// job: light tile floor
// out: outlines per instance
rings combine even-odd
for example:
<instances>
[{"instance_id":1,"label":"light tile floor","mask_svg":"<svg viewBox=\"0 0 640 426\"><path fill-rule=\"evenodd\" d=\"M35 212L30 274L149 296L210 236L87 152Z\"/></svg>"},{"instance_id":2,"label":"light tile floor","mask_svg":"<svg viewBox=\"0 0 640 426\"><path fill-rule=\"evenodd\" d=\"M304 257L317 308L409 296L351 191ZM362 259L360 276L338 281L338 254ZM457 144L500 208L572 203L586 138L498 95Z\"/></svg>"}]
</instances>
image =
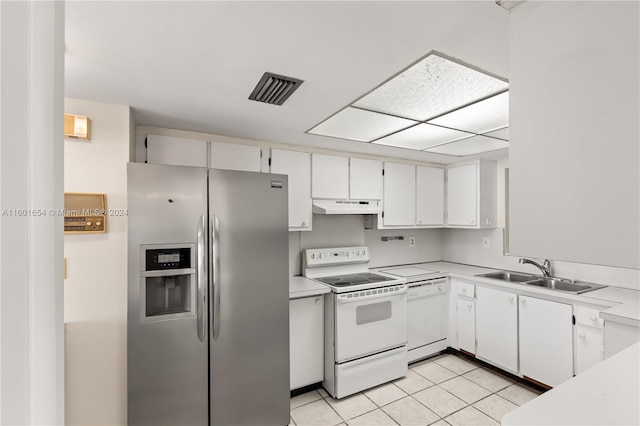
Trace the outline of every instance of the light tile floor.
<instances>
[{"instance_id":1,"label":"light tile floor","mask_svg":"<svg viewBox=\"0 0 640 426\"><path fill-rule=\"evenodd\" d=\"M328 426L333 425L451 425L455 426L482 425L498 425L505 414L539 395L537 391L457 355L445 354L412 365L404 378L337 400L329 396L324 389L314 390L291 399L291 425L303 426L308 425Z\"/></svg>"}]
</instances>

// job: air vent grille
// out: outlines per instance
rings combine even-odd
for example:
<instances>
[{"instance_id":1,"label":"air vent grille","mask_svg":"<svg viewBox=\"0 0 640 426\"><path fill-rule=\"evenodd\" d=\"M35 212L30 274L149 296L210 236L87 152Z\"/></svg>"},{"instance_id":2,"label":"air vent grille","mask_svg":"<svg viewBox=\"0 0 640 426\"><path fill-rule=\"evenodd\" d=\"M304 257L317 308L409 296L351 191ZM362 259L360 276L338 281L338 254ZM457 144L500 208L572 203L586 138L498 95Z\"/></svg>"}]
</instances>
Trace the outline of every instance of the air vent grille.
<instances>
[{"instance_id":1,"label":"air vent grille","mask_svg":"<svg viewBox=\"0 0 640 426\"><path fill-rule=\"evenodd\" d=\"M260 80L253 90L248 99L275 105L282 105L295 90L299 87L303 80L293 78L266 72L265 72Z\"/></svg>"}]
</instances>

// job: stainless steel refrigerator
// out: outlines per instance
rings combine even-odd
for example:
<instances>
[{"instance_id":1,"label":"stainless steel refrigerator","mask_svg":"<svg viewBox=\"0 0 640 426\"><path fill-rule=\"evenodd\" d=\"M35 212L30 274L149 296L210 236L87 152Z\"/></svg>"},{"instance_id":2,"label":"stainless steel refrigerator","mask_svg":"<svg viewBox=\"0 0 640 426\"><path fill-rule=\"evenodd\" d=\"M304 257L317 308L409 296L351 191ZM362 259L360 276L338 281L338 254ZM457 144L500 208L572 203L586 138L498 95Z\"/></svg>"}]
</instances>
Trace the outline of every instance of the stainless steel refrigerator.
<instances>
[{"instance_id":1,"label":"stainless steel refrigerator","mask_svg":"<svg viewBox=\"0 0 640 426\"><path fill-rule=\"evenodd\" d=\"M280 175L187 167L129 163L128 169L128 424L135 425L284 425L289 424L289 345L287 177Z\"/></svg>"}]
</instances>

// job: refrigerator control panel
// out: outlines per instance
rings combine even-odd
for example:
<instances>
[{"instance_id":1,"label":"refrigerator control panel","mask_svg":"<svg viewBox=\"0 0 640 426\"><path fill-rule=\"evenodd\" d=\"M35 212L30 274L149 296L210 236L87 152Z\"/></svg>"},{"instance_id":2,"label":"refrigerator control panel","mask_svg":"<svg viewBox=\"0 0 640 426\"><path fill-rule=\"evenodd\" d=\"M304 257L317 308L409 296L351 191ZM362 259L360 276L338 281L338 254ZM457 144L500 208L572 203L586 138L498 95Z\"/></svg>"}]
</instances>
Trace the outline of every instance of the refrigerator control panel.
<instances>
[{"instance_id":1,"label":"refrigerator control panel","mask_svg":"<svg viewBox=\"0 0 640 426\"><path fill-rule=\"evenodd\" d=\"M173 248L151 249L145 250L145 270L150 271L165 270L184 269L191 268L191 249L187 247L181 248Z\"/></svg>"}]
</instances>

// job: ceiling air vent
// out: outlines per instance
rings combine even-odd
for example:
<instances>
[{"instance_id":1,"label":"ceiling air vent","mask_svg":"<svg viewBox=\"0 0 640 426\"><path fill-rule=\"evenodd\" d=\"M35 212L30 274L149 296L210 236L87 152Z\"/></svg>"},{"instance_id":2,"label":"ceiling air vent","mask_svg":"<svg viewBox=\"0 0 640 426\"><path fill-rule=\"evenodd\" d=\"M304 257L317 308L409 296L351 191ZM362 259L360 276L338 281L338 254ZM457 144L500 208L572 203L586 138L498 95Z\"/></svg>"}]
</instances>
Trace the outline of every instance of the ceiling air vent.
<instances>
[{"instance_id":1,"label":"ceiling air vent","mask_svg":"<svg viewBox=\"0 0 640 426\"><path fill-rule=\"evenodd\" d=\"M266 72L265 72L249 97L249 99L261 102L278 105L282 105L295 90L299 87L303 80L293 78Z\"/></svg>"}]
</instances>

